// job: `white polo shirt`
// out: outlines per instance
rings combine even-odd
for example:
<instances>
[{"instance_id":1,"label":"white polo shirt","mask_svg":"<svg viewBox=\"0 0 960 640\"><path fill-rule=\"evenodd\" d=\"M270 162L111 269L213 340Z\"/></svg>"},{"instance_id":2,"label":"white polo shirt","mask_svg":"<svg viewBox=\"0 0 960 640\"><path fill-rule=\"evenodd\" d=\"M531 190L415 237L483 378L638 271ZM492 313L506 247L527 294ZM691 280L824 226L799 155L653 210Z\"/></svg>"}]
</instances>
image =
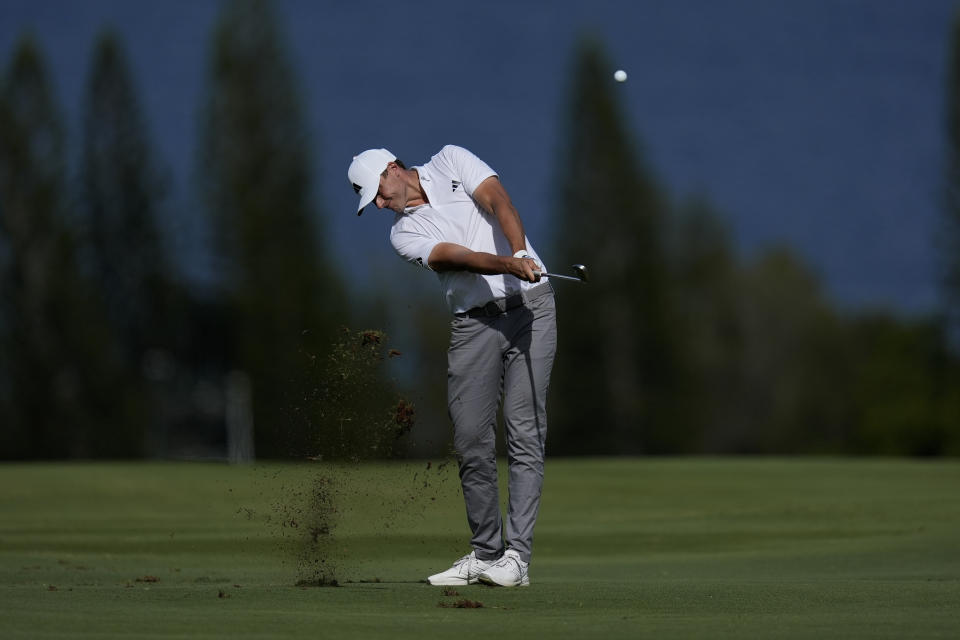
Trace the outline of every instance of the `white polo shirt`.
<instances>
[{"instance_id":1,"label":"white polo shirt","mask_svg":"<svg viewBox=\"0 0 960 640\"><path fill-rule=\"evenodd\" d=\"M514 253L496 218L480 209L472 197L473 192L485 179L496 175L489 166L469 151L461 147L448 144L424 166L412 167L418 172L420 182L429 202L423 205L408 208L396 217L390 232L391 243L399 255L406 260L429 269L428 258L434 247L441 242L455 243L475 251L510 257ZM463 271L445 271L438 274L445 302L452 313L458 313L537 285L510 275L484 275ZM528 240L525 241L528 254L547 270Z\"/></svg>"}]
</instances>

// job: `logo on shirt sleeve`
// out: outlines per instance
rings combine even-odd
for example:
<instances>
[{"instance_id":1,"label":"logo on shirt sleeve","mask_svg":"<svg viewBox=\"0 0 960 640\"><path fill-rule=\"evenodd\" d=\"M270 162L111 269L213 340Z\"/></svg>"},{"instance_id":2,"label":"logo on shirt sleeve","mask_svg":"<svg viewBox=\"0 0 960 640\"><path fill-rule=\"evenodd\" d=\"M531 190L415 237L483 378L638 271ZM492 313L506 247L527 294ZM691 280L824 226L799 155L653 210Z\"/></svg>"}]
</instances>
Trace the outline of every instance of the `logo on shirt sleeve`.
<instances>
[{"instance_id":1,"label":"logo on shirt sleeve","mask_svg":"<svg viewBox=\"0 0 960 640\"><path fill-rule=\"evenodd\" d=\"M461 181L452 180L452 192L455 192L460 185L461 185Z\"/></svg>"}]
</instances>

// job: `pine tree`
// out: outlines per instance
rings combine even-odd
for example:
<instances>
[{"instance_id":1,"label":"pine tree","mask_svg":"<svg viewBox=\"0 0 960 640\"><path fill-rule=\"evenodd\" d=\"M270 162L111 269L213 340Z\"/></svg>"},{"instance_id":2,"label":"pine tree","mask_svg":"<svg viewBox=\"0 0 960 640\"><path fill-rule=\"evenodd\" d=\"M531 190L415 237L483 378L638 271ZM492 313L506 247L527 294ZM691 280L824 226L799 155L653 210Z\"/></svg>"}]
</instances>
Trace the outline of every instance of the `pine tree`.
<instances>
[{"instance_id":1,"label":"pine tree","mask_svg":"<svg viewBox=\"0 0 960 640\"><path fill-rule=\"evenodd\" d=\"M81 203L85 214L93 271L107 305L112 325L123 341L125 362L131 374L138 375L145 352L167 341L169 283L172 279L170 261L163 247L158 226L159 205L164 195L164 184L153 162L142 115L123 49L116 34L108 31L99 36L95 46L88 78L84 113L81 167Z\"/></svg>"},{"instance_id":2,"label":"pine tree","mask_svg":"<svg viewBox=\"0 0 960 640\"><path fill-rule=\"evenodd\" d=\"M114 395L117 378L115 351L95 297L79 270L76 238L66 215L64 177L64 130L42 56L31 38L24 38L17 47L0 89L0 234L7 252L0 280L3 376L10 389L4 413L2 455L9 458L136 455L143 441L135 430L124 429L124 397Z\"/></svg>"},{"instance_id":3,"label":"pine tree","mask_svg":"<svg viewBox=\"0 0 960 640\"><path fill-rule=\"evenodd\" d=\"M639 453L672 450L678 446L670 415L677 373L667 288L668 268L664 245L665 197L638 156L611 83L612 71L599 44L585 40L576 54L566 134L566 153L560 158L557 231L550 265L577 262L586 263L594 276L588 287L566 288L560 293L561 333L553 396L564 399L552 415L555 448L562 451Z\"/></svg>"},{"instance_id":4,"label":"pine tree","mask_svg":"<svg viewBox=\"0 0 960 640\"><path fill-rule=\"evenodd\" d=\"M209 75L209 92L202 118L199 165L205 201L211 217L215 250L220 262L224 291L235 311L237 345L234 364L251 376L257 452L266 456L301 455L310 450L310 435L293 414L311 381L304 365L304 355L317 356L332 333L332 325L346 303L319 241L321 231L313 200L309 143L293 71L284 50L281 34L268 3L262 0L237 0L227 5L215 29Z\"/></svg>"},{"instance_id":5,"label":"pine tree","mask_svg":"<svg viewBox=\"0 0 960 640\"><path fill-rule=\"evenodd\" d=\"M953 21L947 84L946 124L947 148L945 202L942 228L938 236L938 244L941 266L941 277L942 305L946 322L946 332L956 353L960 353L960 13Z\"/></svg>"},{"instance_id":6,"label":"pine tree","mask_svg":"<svg viewBox=\"0 0 960 640\"><path fill-rule=\"evenodd\" d=\"M739 316L742 280L741 271L729 233L720 216L706 199L698 197L683 204L678 210L675 222L671 227L669 252L672 264L671 304L675 309L681 337L681 374L683 420L695 437L688 444L690 452L723 450L740 431L743 384L741 367L743 351L747 339Z\"/></svg>"},{"instance_id":7,"label":"pine tree","mask_svg":"<svg viewBox=\"0 0 960 640\"><path fill-rule=\"evenodd\" d=\"M125 397L133 413L132 422L147 429L151 455L159 455L169 425L165 423L166 405L176 402L162 394L158 383L156 362L172 362L179 343L190 338L184 322L186 297L176 281L172 261L163 244L159 224L160 206L166 194L166 183L154 161L145 124L126 56L118 36L108 29L98 37L92 53L84 103L80 166L80 207L83 218L87 268L102 301L109 325L118 345L120 362L124 375L118 393Z\"/></svg>"}]
</instances>

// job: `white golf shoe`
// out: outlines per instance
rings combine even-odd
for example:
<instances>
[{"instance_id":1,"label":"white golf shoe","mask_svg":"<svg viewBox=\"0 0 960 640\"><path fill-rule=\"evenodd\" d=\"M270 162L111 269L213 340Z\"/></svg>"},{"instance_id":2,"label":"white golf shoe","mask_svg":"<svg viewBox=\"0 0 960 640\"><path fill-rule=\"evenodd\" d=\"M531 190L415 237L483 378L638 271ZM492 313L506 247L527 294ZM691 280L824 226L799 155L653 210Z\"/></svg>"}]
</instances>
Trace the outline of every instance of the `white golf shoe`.
<instances>
[{"instance_id":1,"label":"white golf shoe","mask_svg":"<svg viewBox=\"0 0 960 640\"><path fill-rule=\"evenodd\" d=\"M441 586L461 586L476 583L479 575L485 570L493 564L490 562L481 560L476 557L475 552L471 553L457 560L450 569L428 577L427 581L432 585Z\"/></svg>"},{"instance_id":2,"label":"white golf shoe","mask_svg":"<svg viewBox=\"0 0 960 640\"><path fill-rule=\"evenodd\" d=\"M529 586L528 563L521 560L519 552L509 548L500 559L493 563L479 574L479 581L489 585L509 587L520 586Z\"/></svg>"}]
</instances>

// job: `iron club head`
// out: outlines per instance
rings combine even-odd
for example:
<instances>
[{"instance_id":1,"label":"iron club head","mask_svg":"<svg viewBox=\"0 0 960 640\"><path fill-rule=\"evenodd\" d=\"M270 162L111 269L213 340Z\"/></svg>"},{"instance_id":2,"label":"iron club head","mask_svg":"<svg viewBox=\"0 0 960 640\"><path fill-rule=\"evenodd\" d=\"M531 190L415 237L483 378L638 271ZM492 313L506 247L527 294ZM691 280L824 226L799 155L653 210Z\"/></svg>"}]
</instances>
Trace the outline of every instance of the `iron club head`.
<instances>
[{"instance_id":1,"label":"iron club head","mask_svg":"<svg viewBox=\"0 0 960 640\"><path fill-rule=\"evenodd\" d=\"M580 282L587 282L588 278L588 274L586 266L581 264L573 264L574 276L548 273L535 270L535 274L547 277Z\"/></svg>"}]
</instances>

